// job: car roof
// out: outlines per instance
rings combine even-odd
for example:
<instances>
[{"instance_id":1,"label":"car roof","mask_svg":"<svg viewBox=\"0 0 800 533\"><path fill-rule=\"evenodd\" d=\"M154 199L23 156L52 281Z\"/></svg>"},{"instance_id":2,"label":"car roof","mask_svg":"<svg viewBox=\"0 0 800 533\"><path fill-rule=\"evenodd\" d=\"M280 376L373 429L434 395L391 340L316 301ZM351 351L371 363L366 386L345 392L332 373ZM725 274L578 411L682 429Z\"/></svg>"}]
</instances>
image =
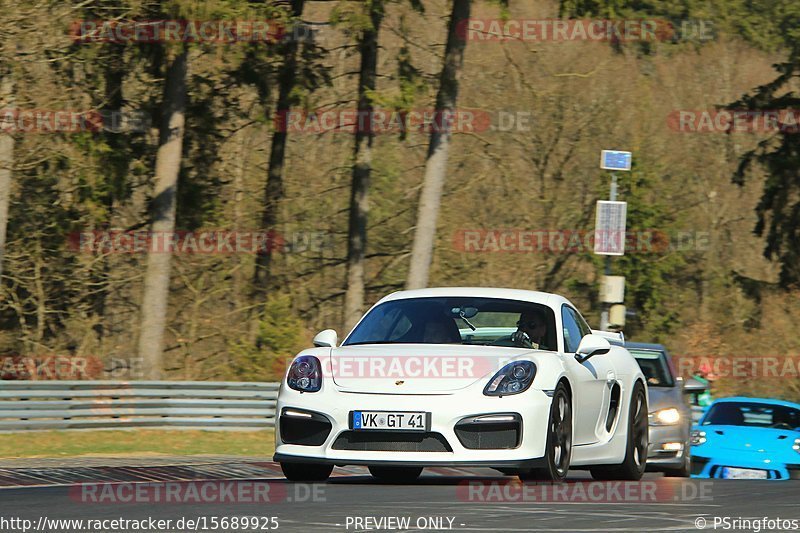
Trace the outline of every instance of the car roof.
<instances>
[{"instance_id":1,"label":"car roof","mask_svg":"<svg viewBox=\"0 0 800 533\"><path fill-rule=\"evenodd\" d=\"M736 396L738 397L733 397L721 398L714 401L713 404L720 403L740 402L753 403L759 403L784 406L785 407L790 407L800 409L800 404L793 402L775 399L746 397Z\"/></svg>"},{"instance_id":2,"label":"car roof","mask_svg":"<svg viewBox=\"0 0 800 533\"><path fill-rule=\"evenodd\" d=\"M652 343L634 342L626 341L625 344L626 348L635 348L648 350L659 351L667 352L665 345Z\"/></svg>"},{"instance_id":3,"label":"car roof","mask_svg":"<svg viewBox=\"0 0 800 533\"><path fill-rule=\"evenodd\" d=\"M513 300L537 303L555 308L560 307L562 303L575 307L570 301L562 296L550 293L518 289L477 287L440 287L422 289L408 290L395 292L384 297L378 303L403 299L433 297L477 297Z\"/></svg>"}]
</instances>

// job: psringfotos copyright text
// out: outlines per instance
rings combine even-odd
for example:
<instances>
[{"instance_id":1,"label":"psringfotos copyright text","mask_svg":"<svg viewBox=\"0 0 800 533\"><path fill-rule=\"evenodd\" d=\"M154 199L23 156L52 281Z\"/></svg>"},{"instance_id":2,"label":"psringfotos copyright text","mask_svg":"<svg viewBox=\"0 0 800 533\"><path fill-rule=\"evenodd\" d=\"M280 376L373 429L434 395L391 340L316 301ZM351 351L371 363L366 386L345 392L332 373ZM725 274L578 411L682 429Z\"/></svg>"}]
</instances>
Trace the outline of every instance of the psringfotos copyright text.
<instances>
[{"instance_id":1,"label":"psringfotos copyright text","mask_svg":"<svg viewBox=\"0 0 800 533\"><path fill-rule=\"evenodd\" d=\"M773 518L768 517L752 518L721 516L713 517L698 517L695 521L695 527L699 529L732 531L743 530L758 533L762 531L795 531L800 530L800 519L784 519L779 517Z\"/></svg>"}]
</instances>

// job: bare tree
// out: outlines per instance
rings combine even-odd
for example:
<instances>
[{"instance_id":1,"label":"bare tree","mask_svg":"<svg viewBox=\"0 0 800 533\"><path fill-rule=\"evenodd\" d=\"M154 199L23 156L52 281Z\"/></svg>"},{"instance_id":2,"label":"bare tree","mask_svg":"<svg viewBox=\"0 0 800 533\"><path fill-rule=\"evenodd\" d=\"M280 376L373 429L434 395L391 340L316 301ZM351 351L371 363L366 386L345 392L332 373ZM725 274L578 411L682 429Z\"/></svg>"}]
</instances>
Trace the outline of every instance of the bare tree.
<instances>
[{"instance_id":1,"label":"bare tree","mask_svg":"<svg viewBox=\"0 0 800 533\"><path fill-rule=\"evenodd\" d=\"M262 231L274 232L277 221L278 205L284 195L284 180L285 156L288 133L285 128L278 128L273 134L271 142L268 171L268 176L264 196L264 207L261 220ZM297 73L297 58L299 46L298 39L290 38L282 47L282 53L284 61L280 68L278 79L279 92L276 112L288 112L292 101L292 92L296 85ZM271 278L271 264L274 246L272 242L268 242L266 250L260 252L256 259L255 280L256 290L263 294L272 283ZM299 18L303 12L305 0L292 0L292 14L293 20Z\"/></svg>"},{"instance_id":2,"label":"bare tree","mask_svg":"<svg viewBox=\"0 0 800 533\"><path fill-rule=\"evenodd\" d=\"M175 228L176 202L177 188L182 155L187 95L187 50L185 46L167 67L162 108L162 119L156 163L155 190L150 209L151 229L155 235L163 236L173 232ZM144 292L141 309L141 329L139 341L139 357L143 360L145 378L157 380L162 378L163 364L163 337L165 329L170 278L171 253L167 250L151 248L148 255Z\"/></svg>"},{"instance_id":3,"label":"bare tree","mask_svg":"<svg viewBox=\"0 0 800 533\"><path fill-rule=\"evenodd\" d=\"M11 134L0 132L0 284L2 279L8 219L8 213L12 179L12 173L14 150L14 140ZM0 82L0 99L2 107L9 108L13 105L14 95L14 84L11 69L9 67Z\"/></svg>"},{"instance_id":4,"label":"bare tree","mask_svg":"<svg viewBox=\"0 0 800 533\"><path fill-rule=\"evenodd\" d=\"M368 196L372 163L372 146L374 135L371 125L373 106L371 98L376 86L379 30L384 13L384 6L382 0L370 0L367 4L370 23L360 34L358 44L360 56L360 64L358 94L358 119L356 125L356 132L349 215L347 271L347 281L344 310L344 321L346 329L353 327L363 312L365 293L365 254L367 238Z\"/></svg>"},{"instance_id":5,"label":"bare tree","mask_svg":"<svg viewBox=\"0 0 800 533\"><path fill-rule=\"evenodd\" d=\"M448 35L436 104L436 121L430 136L423 187L420 198L409 272L405 286L410 289L427 287L430 267L432 261L437 222L443 187L445 182L451 137L450 118L455 111L459 85L459 76L463 68L463 59L466 46L466 36L460 31L470 16L471 0L454 0L448 30Z\"/></svg>"}]
</instances>

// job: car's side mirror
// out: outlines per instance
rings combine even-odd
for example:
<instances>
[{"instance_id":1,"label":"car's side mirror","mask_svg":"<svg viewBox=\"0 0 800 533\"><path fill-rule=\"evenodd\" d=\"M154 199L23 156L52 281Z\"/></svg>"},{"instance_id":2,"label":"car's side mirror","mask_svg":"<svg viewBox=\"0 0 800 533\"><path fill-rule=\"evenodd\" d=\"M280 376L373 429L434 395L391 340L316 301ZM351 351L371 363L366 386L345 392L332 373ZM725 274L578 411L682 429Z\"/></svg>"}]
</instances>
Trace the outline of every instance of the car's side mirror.
<instances>
[{"instance_id":1,"label":"car's side mirror","mask_svg":"<svg viewBox=\"0 0 800 533\"><path fill-rule=\"evenodd\" d=\"M590 334L583 337L575 354L575 358L577 362L582 363L594 356L608 353L611 349L611 345L606 338L599 335Z\"/></svg>"},{"instance_id":2,"label":"car's side mirror","mask_svg":"<svg viewBox=\"0 0 800 533\"><path fill-rule=\"evenodd\" d=\"M702 382L694 378L689 378L684 381L683 390L687 393L701 393L705 391L709 388L708 384Z\"/></svg>"},{"instance_id":3,"label":"car's side mirror","mask_svg":"<svg viewBox=\"0 0 800 533\"><path fill-rule=\"evenodd\" d=\"M314 346L319 347L329 347L333 348L337 346L338 342L338 335L336 331L332 329L328 329L319 333L314 337L313 342Z\"/></svg>"}]
</instances>

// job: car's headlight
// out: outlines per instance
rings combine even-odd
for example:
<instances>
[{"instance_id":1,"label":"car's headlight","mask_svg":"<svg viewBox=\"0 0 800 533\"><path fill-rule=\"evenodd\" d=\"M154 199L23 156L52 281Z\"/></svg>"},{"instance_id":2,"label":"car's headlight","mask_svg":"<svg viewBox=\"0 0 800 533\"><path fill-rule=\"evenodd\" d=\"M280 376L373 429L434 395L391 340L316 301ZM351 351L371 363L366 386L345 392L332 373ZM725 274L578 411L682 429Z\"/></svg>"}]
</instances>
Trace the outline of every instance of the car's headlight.
<instances>
[{"instance_id":1,"label":"car's headlight","mask_svg":"<svg viewBox=\"0 0 800 533\"><path fill-rule=\"evenodd\" d=\"M303 392L316 392L321 389L322 379L321 365L319 360L313 356L300 356L293 361L287 375L287 383L290 388Z\"/></svg>"},{"instance_id":2,"label":"car's headlight","mask_svg":"<svg viewBox=\"0 0 800 533\"><path fill-rule=\"evenodd\" d=\"M523 392L529 388L536 374L536 367L531 361L516 361L508 364L495 374L483 390L484 394L488 396L500 396L517 394Z\"/></svg>"},{"instance_id":3,"label":"car's headlight","mask_svg":"<svg viewBox=\"0 0 800 533\"><path fill-rule=\"evenodd\" d=\"M696 446L704 444L707 440L706 436L706 432L697 430L692 430L690 438L690 445Z\"/></svg>"},{"instance_id":4,"label":"car's headlight","mask_svg":"<svg viewBox=\"0 0 800 533\"><path fill-rule=\"evenodd\" d=\"M794 443L793 448L796 452L800 453L800 438L796 439L795 439Z\"/></svg>"},{"instance_id":5,"label":"car's headlight","mask_svg":"<svg viewBox=\"0 0 800 533\"><path fill-rule=\"evenodd\" d=\"M681 417L679 410L676 408L669 408L663 409L651 413L652 425L672 425L676 424L680 421Z\"/></svg>"}]
</instances>

